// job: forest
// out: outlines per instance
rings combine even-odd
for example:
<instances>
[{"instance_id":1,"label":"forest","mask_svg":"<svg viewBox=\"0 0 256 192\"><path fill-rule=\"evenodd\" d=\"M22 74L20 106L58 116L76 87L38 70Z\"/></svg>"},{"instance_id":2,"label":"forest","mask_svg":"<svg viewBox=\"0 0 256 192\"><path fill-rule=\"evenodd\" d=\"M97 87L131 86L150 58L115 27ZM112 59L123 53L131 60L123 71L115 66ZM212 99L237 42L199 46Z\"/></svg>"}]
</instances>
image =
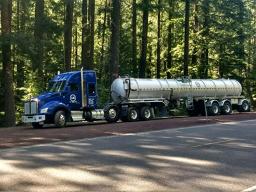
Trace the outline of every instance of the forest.
<instances>
[{"instance_id":1,"label":"forest","mask_svg":"<svg viewBox=\"0 0 256 192\"><path fill-rule=\"evenodd\" d=\"M110 84L116 77L124 75L143 78L176 78L187 75L191 78L233 78L239 80L243 86L243 94L252 100L256 91L256 0L125 0L0 0L0 32L0 126L14 126L20 122L20 118L23 111L23 102L35 95L47 89L49 79L59 72L84 69L91 69L97 72L100 103L104 104L108 98Z\"/></svg>"}]
</instances>

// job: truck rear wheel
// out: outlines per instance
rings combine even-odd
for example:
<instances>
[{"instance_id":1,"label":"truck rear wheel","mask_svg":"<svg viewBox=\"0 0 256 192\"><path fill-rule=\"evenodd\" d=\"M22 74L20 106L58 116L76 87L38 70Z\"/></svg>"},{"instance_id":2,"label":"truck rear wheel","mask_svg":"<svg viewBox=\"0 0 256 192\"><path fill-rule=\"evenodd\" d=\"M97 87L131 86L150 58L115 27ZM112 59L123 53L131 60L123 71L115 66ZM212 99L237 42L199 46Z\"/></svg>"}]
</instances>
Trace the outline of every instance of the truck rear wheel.
<instances>
[{"instance_id":1,"label":"truck rear wheel","mask_svg":"<svg viewBox=\"0 0 256 192\"><path fill-rule=\"evenodd\" d=\"M119 117L119 111L117 106L108 106L104 111L104 115L106 120L109 122L114 122L118 121Z\"/></svg>"},{"instance_id":2,"label":"truck rear wheel","mask_svg":"<svg viewBox=\"0 0 256 192\"><path fill-rule=\"evenodd\" d=\"M248 101L246 100L244 100L241 105L239 105L237 110L239 111L237 112L249 112L250 110L250 105Z\"/></svg>"},{"instance_id":3,"label":"truck rear wheel","mask_svg":"<svg viewBox=\"0 0 256 192\"><path fill-rule=\"evenodd\" d=\"M54 123L56 127L65 127L66 123L66 115L64 111L60 110L56 112L54 118Z\"/></svg>"},{"instance_id":4,"label":"truck rear wheel","mask_svg":"<svg viewBox=\"0 0 256 192\"><path fill-rule=\"evenodd\" d=\"M151 107L145 106L141 108L140 112L140 116L142 120L150 120L152 118L152 114L150 108Z\"/></svg>"},{"instance_id":5,"label":"truck rear wheel","mask_svg":"<svg viewBox=\"0 0 256 192\"><path fill-rule=\"evenodd\" d=\"M131 107L130 109L129 107L128 114L128 121L137 121L138 119L138 115L139 117L137 109L133 107Z\"/></svg>"},{"instance_id":6,"label":"truck rear wheel","mask_svg":"<svg viewBox=\"0 0 256 192\"><path fill-rule=\"evenodd\" d=\"M219 104L217 102L213 102L212 105L213 106L208 107L208 114L212 116L214 116L218 115L220 111Z\"/></svg>"},{"instance_id":7,"label":"truck rear wheel","mask_svg":"<svg viewBox=\"0 0 256 192\"><path fill-rule=\"evenodd\" d=\"M232 113L232 106L230 102L229 101L225 101L223 105L222 110L221 109L222 114L227 115Z\"/></svg>"}]
</instances>

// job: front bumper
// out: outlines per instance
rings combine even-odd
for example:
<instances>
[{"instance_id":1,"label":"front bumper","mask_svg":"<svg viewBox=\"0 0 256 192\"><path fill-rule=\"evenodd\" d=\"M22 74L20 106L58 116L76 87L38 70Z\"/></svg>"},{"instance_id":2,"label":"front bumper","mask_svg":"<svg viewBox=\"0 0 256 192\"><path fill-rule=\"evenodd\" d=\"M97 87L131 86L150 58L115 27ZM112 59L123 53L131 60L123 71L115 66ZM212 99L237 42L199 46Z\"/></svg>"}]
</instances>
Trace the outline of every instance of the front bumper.
<instances>
[{"instance_id":1,"label":"front bumper","mask_svg":"<svg viewBox=\"0 0 256 192\"><path fill-rule=\"evenodd\" d=\"M41 122L45 121L46 118L45 115L23 115L22 118L22 122L25 123L30 123Z\"/></svg>"}]
</instances>

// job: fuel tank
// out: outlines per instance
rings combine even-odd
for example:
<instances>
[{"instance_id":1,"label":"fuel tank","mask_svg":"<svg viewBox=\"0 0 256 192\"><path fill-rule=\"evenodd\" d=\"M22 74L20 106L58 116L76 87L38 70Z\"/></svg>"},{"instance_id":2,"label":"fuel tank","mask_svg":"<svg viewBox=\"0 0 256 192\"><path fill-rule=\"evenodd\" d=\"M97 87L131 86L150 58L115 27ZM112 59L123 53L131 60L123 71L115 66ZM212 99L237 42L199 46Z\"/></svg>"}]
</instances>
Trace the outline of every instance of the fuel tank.
<instances>
[{"instance_id":1,"label":"fuel tank","mask_svg":"<svg viewBox=\"0 0 256 192\"><path fill-rule=\"evenodd\" d=\"M242 87L240 83L236 80L232 79L186 79L150 79L128 78L118 78L113 81L111 88L111 95L114 103L119 103L124 101L129 102L133 102L147 100L155 100L164 99L168 100L173 99L177 99L187 97L221 97L236 96L240 96L242 91Z\"/></svg>"}]
</instances>

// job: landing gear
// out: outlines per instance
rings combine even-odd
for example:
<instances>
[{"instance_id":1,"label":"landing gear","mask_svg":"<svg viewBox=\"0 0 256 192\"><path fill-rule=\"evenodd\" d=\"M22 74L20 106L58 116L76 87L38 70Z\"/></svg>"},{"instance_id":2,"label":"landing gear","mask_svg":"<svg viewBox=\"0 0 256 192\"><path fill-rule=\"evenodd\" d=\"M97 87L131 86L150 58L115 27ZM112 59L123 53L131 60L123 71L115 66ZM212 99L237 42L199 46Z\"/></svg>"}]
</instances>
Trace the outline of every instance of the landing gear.
<instances>
[{"instance_id":1,"label":"landing gear","mask_svg":"<svg viewBox=\"0 0 256 192\"><path fill-rule=\"evenodd\" d=\"M115 122L119 120L119 114L120 116L119 111L119 110L117 106L113 105L111 105L107 106L104 110L104 114L105 118L108 122Z\"/></svg>"},{"instance_id":2,"label":"landing gear","mask_svg":"<svg viewBox=\"0 0 256 192\"><path fill-rule=\"evenodd\" d=\"M64 111L60 110L56 112L54 118L54 123L56 127L65 127L66 125L66 115Z\"/></svg>"}]
</instances>

